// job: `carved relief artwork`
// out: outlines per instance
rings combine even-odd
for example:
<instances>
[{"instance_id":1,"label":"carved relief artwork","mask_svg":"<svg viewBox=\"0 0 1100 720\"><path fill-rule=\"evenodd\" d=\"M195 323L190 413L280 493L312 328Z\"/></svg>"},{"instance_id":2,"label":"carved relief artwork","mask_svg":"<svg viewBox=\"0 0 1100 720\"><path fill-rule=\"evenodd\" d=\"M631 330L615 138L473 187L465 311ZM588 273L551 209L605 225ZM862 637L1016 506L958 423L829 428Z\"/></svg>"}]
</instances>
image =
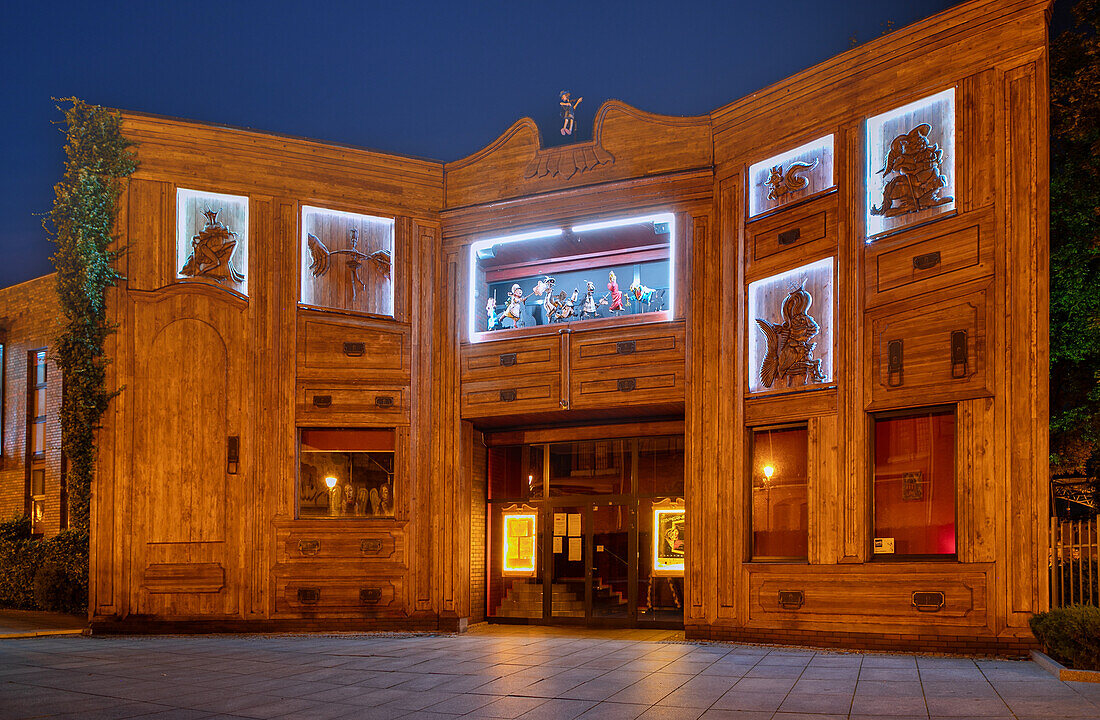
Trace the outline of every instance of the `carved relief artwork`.
<instances>
[{"instance_id":1,"label":"carved relief artwork","mask_svg":"<svg viewBox=\"0 0 1100 720\"><path fill-rule=\"evenodd\" d=\"M766 353L761 363L760 378L765 387L770 388L778 380L786 380L786 387L791 387L796 380L799 386L826 380L821 366L822 360L813 358L817 343L813 341L820 331L820 326L808 312L813 300L810 293L801 285L788 294L782 305L781 310L783 321L777 325L760 318L755 319L767 342Z\"/></svg>"},{"instance_id":2,"label":"carved relief artwork","mask_svg":"<svg viewBox=\"0 0 1100 720\"><path fill-rule=\"evenodd\" d=\"M799 161L791 162L784 172L782 164L770 166L768 179L763 183L769 187L768 199L781 200L791 193L804 189L809 186L809 181L803 174L815 169L821 163L817 157L810 163Z\"/></svg>"},{"instance_id":3,"label":"carved relief artwork","mask_svg":"<svg viewBox=\"0 0 1100 720\"><path fill-rule=\"evenodd\" d=\"M202 230L191 239L192 250L180 272L183 276L208 278L218 281L229 280L235 283L244 281L244 275L233 266L233 255L237 246L237 234L217 220L219 210L204 210L205 224Z\"/></svg>"},{"instance_id":4,"label":"carved relief artwork","mask_svg":"<svg viewBox=\"0 0 1100 720\"><path fill-rule=\"evenodd\" d=\"M309 268L314 277L322 277L328 272L331 255L346 254L345 264L349 271L352 293L354 298L357 285L364 290L366 286L359 274L364 260L371 261L377 272L386 278L390 278L391 266L391 257L389 251L379 250L369 254L358 250L359 232L358 228L351 228L350 233L350 249L330 250L317 236L307 232L307 241L312 261Z\"/></svg>"},{"instance_id":5,"label":"carved relief artwork","mask_svg":"<svg viewBox=\"0 0 1100 720\"><path fill-rule=\"evenodd\" d=\"M524 170L524 179L531 180L549 177L568 180L578 173L591 171L603 166L611 166L615 161L615 157L597 142L539 150L534 158Z\"/></svg>"},{"instance_id":6,"label":"carved relief artwork","mask_svg":"<svg viewBox=\"0 0 1100 720\"><path fill-rule=\"evenodd\" d=\"M948 183L940 168L943 152L939 145L930 141L928 136L933 127L927 123L921 123L908 132L893 138L884 166L877 172L886 178L881 204L870 208L871 215L894 217L951 203L955 198L941 195Z\"/></svg>"}]
</instances>

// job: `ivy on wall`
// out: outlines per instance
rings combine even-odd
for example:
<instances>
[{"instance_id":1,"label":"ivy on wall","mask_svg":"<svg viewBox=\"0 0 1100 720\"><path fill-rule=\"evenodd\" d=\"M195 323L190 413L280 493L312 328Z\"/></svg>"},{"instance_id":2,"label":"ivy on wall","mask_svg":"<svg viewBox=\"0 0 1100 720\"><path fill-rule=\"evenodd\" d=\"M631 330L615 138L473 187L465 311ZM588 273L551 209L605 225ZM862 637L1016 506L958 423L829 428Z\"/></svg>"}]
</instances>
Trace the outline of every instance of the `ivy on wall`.
<instances>
[{"instance_id":1,"label":"ivy on wall","mask_svg":"<svg viewBox=\"0 0 1100 720\"><path fill-rule=\"evenodd\" d=\"M118 392L106 389L105 339L115 330L106 315L105 292L122 278L114 265L124 249L112 247L122 181L136 169L136 161L122 132L120 113L73 98L66 98L69 108L58 107L65 113L67 157L63 179L55 185L55 202L42 224L59 249L51 258L57 273L57 290L65 323L52 354L64 377L61 413L62 449L68 461L67 482L72 528L87 531L89 524L89 505L96 458L95 432L112 396Z\"/></svg>"}]
</instances>

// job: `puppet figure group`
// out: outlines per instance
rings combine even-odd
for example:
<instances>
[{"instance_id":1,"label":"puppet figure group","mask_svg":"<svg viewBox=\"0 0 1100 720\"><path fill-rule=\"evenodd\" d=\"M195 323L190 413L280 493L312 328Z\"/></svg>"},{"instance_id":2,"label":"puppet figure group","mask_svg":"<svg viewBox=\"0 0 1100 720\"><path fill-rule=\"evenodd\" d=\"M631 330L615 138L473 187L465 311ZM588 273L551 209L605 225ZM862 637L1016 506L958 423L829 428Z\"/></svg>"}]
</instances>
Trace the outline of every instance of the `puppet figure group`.
<instances>
[{"instance_id":1,"label":"puppet figure group","mask_svg":"<svg viewBox=\"0 0 1100 720\"><path fill-rule=\"evenodd\" d=\"M541 305L546 325L578 319L593 319L599 317L599 307L605 306L612 317L627 310L632 297L642 312L649 312L662 307L665 291L647 287L636 280L631 284L627 293L621 291L614 270L608 276L607 293L597 301L595 284L586 280L583 298L580 289L575 287L570 296L563 290L555 292L556 280L552 277L546 276L536 282L530 293L525 294L519 283L514 283L504 299L504 309L498 315L496 298L490 296L486 301L487 330L522 327L523 323L523 309L528 299L535 298L535 304Z\"/></svg>"}]
</instances>

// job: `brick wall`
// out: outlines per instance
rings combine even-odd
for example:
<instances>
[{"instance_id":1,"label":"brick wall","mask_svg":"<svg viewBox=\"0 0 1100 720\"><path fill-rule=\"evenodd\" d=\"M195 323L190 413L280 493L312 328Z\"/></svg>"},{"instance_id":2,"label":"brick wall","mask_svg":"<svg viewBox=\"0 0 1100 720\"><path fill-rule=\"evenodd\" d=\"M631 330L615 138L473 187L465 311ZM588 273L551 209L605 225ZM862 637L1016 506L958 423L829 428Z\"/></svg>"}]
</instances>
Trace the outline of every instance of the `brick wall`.
<instances>
[{"instance_id":1,"label":"brick wall","mask_svg":"<svg viewBox=\"0 0 1100 720\"><path fill-rule=\"evenodd\" d=\"M470 622L480 622L485 620L486 610L486 571L487 471L487 449L484 444L484 435L475 431L473 444L471 505L470 580L471 584L470 593L471 611Z\"/></svg>"},{"instance_id":2,"label":"brick wall","mask_svg":"<svg viewBox=\"0 0 1100 720\"><path fill-rule=\"evenodd\" d=\"M59 531L61 516L61 464L59 411L61 402L61 374L53 360L51 349L62 328L62 320L55 289L55 274L0 289L0 342L4 344L3 372L2 437L0 441L0 521L25 514L27 474L26 454L28 397L27 392L28 352L44 348L47 352L46 433L44 533L51 536Z\"/></svg>"}]
</instances>

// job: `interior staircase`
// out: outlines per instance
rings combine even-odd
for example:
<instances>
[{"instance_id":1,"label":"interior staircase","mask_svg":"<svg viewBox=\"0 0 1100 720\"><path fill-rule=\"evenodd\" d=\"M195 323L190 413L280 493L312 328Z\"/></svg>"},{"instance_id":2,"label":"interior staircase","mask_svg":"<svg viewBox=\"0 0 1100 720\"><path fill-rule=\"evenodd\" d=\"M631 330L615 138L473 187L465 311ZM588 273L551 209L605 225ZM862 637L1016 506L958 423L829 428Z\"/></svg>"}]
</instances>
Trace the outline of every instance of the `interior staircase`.
<instances>
[{"instance_id":1,"label":"interior staircase","mask_svg":"<svg viewBox=\"0 0 1100 720\"><path fill-rule=\"evenodd\" d=\"M543 588L541 581L517 580L510 587L496 610L496 617L526 618L537 619L542 618ZM561 583L552 583L552 617L585 617L584 602L584 579L573 579L563 578ZM628 599L609 585L603 584L602 578L595 578L593 589L593 616L611 616L627 614Z\"/></svg>"}]
</instances>

